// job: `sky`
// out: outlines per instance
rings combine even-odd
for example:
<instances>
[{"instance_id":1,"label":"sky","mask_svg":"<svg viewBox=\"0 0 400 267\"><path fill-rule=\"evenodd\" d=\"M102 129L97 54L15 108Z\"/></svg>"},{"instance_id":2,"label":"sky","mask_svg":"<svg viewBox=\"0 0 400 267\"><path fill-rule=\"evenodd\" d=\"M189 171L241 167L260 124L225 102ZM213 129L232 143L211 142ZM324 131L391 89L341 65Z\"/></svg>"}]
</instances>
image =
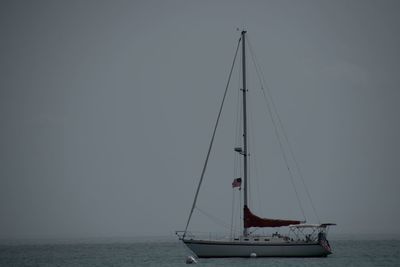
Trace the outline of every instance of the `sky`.
<instances>
[{"instance_id":1,"label":"sky","mask_svg":"<svg viewBox=\"0 0 400 267\"><path fill-rule=\"evenodd\" d=\"M0 1L0 239L165 236L184 228L204 161L215 120L240 32L236 30L245 28L272 95L320 220L339 224L332 231L338 234L399 234L400 173L399 154L400 74L400 3L396 1L343 0L209 1ZM259 145L253 145L254 153L260 154L254 180L253 210L263 217L301 219L301 214L270 123L261 111L261 124L254 125L254 134ZM197 205L212 215L229 220L232 197L234 129L234 110L239 81L236 76L232 81L216 142ZM206 231L220 229L196 212L191 228ZM256 76L249 74L249 92L261 92ZM315 219L308 206L306 213L309 223ZM251 101L263 103L256 93Z\"/></svg>"}]
</instances>

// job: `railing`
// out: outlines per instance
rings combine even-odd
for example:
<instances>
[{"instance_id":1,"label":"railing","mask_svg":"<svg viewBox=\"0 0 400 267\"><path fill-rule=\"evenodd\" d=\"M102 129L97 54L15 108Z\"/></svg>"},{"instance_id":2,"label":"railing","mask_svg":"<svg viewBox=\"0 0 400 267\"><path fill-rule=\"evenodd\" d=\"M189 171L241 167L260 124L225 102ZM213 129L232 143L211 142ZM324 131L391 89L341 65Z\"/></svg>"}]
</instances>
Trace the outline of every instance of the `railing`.
<instances>
[{"instance_id":1,"label":"railing","mask_svg":"<svg viewBox=\"0 0 400 267\"><path fill-rule=\"evenodd\" d=\"M318 227L313 228L292 228L286 233L278 233L278 232L270 234L252 234L245 237L239 234L233 235L227 233L205 232L194 232L176 231L176 235L178 236L180 240L188 240L193 239L211 241L219 241L217 240L225 241L229 240L230 241L277 241L281 240L285 242L295 241L302 242L314 242L320 240L323 234L325 240L326 238L326 230Z\"/></svg>"},{"instance_id":2,"label":"railing","mask_svg":"<svg viewBox=\"0 0 400 267\"><path fill-rule=\"evenodd\" d=\"M180 240L185 239L192 239L211 240L232 240L235 238L228 233L223 234L225 233L207 232L191 232L187 231L185 234L185 231L175 231L176 235L178 236Z\"/></svg>"}]
</instances>

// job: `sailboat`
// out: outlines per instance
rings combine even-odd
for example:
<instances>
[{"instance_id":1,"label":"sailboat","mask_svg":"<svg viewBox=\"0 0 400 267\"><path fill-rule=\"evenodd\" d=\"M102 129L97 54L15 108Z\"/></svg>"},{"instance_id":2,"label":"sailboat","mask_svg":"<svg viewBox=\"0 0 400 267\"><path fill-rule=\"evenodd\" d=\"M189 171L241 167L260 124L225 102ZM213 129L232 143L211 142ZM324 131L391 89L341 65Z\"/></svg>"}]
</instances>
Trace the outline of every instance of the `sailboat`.
<instances>
[{"instance_id":1,"label":"sailboat","mask_svg":"<svg viewBox=\"0 0 400 267\"><path fill-rule=\"evenodd\" d=\"M224 96L220 108L207 154L193 202L184 231L177 231L176 233L181 241L199 258L236 257L325 257L333 252L332 251L327 236L328 228L335 223L324 223L310 224L303 220L292 220L263 218L256 215L251 211L249 204L249 193L248 176L249 172L248 155L247 106L246 95L248 91L246 84L246 36L247 32L243 30L239 39ZM233 148L240 155L243 167L241 174L243 178L235 178L231 187L240 187L240 193L243 197L242 206L242 221L241 225L242 229L241 234L237 236L232 235L222 238L210 238L198 237L187 230L192 217L193 212L196 206L197 200L209 159L221 113L226 94L240 44L242 53L242 86L241 90L242 106L242 146ZM281 234L277 231L272 234L254 234L250 229L264 228L273 229L279 229L284 228L288 229L288 234Z\"/></svg>"}]
</instances>

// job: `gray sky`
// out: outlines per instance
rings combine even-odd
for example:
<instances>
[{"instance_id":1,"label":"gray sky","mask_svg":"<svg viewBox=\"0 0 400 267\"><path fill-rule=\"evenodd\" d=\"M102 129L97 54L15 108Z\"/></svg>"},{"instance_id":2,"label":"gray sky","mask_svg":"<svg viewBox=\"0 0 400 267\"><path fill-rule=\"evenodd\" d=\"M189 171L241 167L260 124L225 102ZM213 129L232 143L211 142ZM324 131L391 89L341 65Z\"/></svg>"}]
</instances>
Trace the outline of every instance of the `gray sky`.
<instances>
[{"instance_id":1,"label":"gray sky","mask_svg":"<svg viewBox=\"0 0 400 267\"><path fill-rule=\"evenodd\" d=\"M338 223L335 233L399 233L400 173L399 155L400 67L400 5L398 1L280 1L2 1L0 5L0 130L0 238L59 238L153 235L165 235L184 227L197 183L238 36L237 27L245 27L271 90L321 220ZM299 217L298 207L287 179L271 128L265 139L259 135L256 141L264 143L256 149L272 153L260 159L260 199L262 216L292 218ZM198 205L212 214L229 215L230 211L232 171L232 128L221 127L216 141L228 146L228 157L212 154L219 161L211 163ZM259 90L255 76L249 76L249 89ZM201 218L193 226L212 231Z\"/></svg>"}]
</instances>

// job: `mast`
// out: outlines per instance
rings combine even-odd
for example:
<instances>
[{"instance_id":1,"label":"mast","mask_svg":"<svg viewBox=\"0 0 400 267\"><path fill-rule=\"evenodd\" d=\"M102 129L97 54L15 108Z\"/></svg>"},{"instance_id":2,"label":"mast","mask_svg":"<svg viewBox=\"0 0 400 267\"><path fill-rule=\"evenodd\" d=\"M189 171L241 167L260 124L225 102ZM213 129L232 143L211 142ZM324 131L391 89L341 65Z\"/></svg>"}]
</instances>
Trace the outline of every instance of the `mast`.
<instances>
[{"instance_id":1,"label":"mast","mask_svg":"<svg viewBox=\"0 0 400 267\"><path fill-rule=\"evenodd\" d=\"M247 158L248 154L247 149L247 125L246 102L246 68L245 45L245 37L246 31L243 30L241 33L242 37L242 78L243 86L242 84L243 100L243 161L244 171L243 169L244 175L244 183L243 187L244 195L244 208L248 206L248 198L247 173L248 175L247 166ZM248 229L244 226L243 233L243 235L246 236L248 235Z\"/></svg>"}]
</instances>

